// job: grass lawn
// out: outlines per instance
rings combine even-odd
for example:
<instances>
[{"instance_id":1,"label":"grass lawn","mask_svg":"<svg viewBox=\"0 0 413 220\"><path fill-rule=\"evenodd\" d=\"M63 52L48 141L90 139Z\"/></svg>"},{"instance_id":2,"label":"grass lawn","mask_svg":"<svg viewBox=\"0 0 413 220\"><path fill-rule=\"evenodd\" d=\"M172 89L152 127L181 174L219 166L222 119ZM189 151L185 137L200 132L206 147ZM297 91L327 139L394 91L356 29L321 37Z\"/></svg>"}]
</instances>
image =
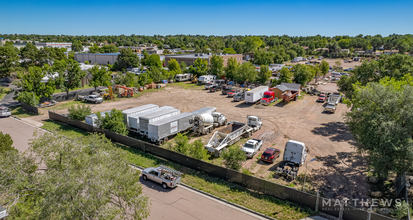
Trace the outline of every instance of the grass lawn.
<instances>
[{"instance_id":1,"label":"grass lawn","mask_svg":"<svg viewBox=\"0 0 413 220\"><path fill-rule=\"evenodd\" d=\"M282 220L296 220L317 214L309 208L304 207L263 194L253 192L244 187L223 180L206 174L202 172L194 171L171 162L129 147L118 144L115 145L125 151L125 159L129 162L144 167L155 167L161 164L169 166L175 169L183 171L186 173L182 178L182 182L189 185L219 197L267 215ZM70 138L76 138L89 135L89 133L71 126L52 121L46 121L42 127L43 128L49 130L58 128L60 133Z\"/></svg>"},{"instance_id":2,"label":"grass lawn","mask_svg":"<svg viewBox=\"0 0 413 220\"><path fill-rule=\"evenodd\" d=\"M183 88L184 89L190 89L201 90L205 89L204 85L196 83L186 82L178 82L174 83L171 83L167 85L170 86L174 87L174 86Z\"/></svg>"},{"instance_id":3,"label":"grass lawn","mask_svg":"<svg viewBox=\"0 0 413 220\"><path fill-rule=\"evenodd\" d=\"M31 112L27 111L22 108L22 106L15 106L8 108L10 109L13 116L20 118L35 116L35 114Z\"/></svg>"},{"instance_id":4,"label":"grass lawn","mask_svg":"<svg viewBox=\"0 0 413 220\"><path fill-rule=\"evenodd\" d=\"M139 93L134 93L134 94L133 98L137 98L147 93L156 92L162 91L166 89L163 86L162 88L154 89L148 89L141 91L137 92Z\"/></svg>"}]
</instances>

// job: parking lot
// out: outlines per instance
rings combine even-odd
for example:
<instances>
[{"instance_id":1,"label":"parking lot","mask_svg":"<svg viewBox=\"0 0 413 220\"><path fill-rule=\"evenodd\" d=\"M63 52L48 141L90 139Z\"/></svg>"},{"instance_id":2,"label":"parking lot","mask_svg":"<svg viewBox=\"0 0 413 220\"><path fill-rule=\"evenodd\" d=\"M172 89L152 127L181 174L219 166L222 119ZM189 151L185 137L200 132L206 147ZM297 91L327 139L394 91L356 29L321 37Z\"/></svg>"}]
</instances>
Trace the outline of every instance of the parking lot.
<instances>
[{"instance_id":1,"label":"parking lot","mask_svg":"<svg viewBox=\"0 0 413 220\"><path fill-rule=\"evenodd\" d=\"M266 148L271 146L283 151L287 140L295 140L305 143L309 150L307 161L316 157L317 161L308 163L308 174L311 185L324 191L324 195L328 197L336 197L359 198L367 194L368 186L364 172L366 167L364 158L356 154L353 148L355 142L344 123L343 115L350 110L345 104L339 104L335 114L329 114L323 113L323 104L315 102L316 96L305 95L301 98L288 104L282 102L269 106L255 105L251 106L238 102L234 102L219 92L211 93L201 87L193 87L185 89L177 86L169 86L164 89L147 93L137 98L123 99L119 101L104 102L103 104L90 104L94 112L101 111L106 111L114 108L122 110L146 104L155 104L161 106L167 105L179 109L183 112L190 112L208 106L217 107L217 111L225 114L229 121L235 121L246 122L247 115L256 115L261 117L263 121L263 128L255 133L252 137L264 140L264 144L261 152ZM273 165L259 161L257 157L246 161L243 165L243 169L249 169L254 175L284 184L290 183L271 174L283 158L278 158ZM47 119L47 114L33 117L39 121ZM212 134L199 137L206 143ZM305 172L305 166L299 170L299 176ZM328 83L329 87L334 88L336 84ZM67 110L59 110L58 113L67 113Z\"/></svg>"}]
</instances>

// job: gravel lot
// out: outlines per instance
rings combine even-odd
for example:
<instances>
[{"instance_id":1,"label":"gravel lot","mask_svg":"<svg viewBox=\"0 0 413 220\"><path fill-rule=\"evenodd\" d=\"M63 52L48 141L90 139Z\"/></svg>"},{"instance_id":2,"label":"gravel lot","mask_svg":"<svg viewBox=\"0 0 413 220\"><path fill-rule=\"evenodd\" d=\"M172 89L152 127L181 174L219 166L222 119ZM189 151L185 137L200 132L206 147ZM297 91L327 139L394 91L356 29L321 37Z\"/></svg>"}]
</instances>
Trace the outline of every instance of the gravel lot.
<instances>
[{"instance_id":1,"label":"gravel lot","mask_svg":"<svg viewBox=\"0 0 413 220\"><path fill-rule=\"evenodd\" d=\"M262 151L266 148L272 146L283 151L287 140L294 140L306 143L309 150L307 161L317 157L317 161L308 163L307 181L311 183L310 189L318 188L322 190L325 197L365 198L369 188L365 172L366 164L365 159L357 154L354 149L355 142L344 123L343 115L350 110L345 104L339 104L335 114L323 114L323 104L314 102L318 97L306 95L301 99L285 104L281 102L271 106L263 106L259 105L249 106L238 102L234 102L219 92L210 93L200 87L185 89L175 86L168 86L167 88L153 92L147 93L138 98L124 99L96 105L91 104L93 112L106 111L114 108L122 110L146 104L156 104L160 106L168 105L179 109L183 112L189 112L207 106L216 106L218 112L225 114L229 121L233 120L245 122L247 115L257 115L263 119L263 128L254 134L252 138L261 138L265 141ZM289 184L289 182L271 174L281 160L282 156L273 164L263 163L256 158L246 161L242 167L249 169L254 175L284 184ZM31 117L39 122L48 118L47 114ZM201 137L205 144L211 135ZM305 166L299 170L299 175L305 174ZM334 89L335 83L330 83L325 85ZM66 113L68 110L60 110L59 113ZM294 182L298 185L298 179Z\"/></svg>"}]
</instances>

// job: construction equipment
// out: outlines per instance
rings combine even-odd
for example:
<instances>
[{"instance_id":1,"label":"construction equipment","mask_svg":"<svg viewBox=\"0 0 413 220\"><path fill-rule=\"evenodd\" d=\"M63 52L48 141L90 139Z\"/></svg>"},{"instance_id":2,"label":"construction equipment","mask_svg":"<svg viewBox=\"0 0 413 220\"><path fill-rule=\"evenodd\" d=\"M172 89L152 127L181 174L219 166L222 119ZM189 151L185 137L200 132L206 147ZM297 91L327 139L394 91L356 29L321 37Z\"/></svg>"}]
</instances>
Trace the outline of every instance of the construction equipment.
<instances>
[{"instance_id":1,"label":"construction equipment","mask_svg":"<svg viewBox=\"0 0 413 220\"><path fill-rule=\"evenodd\" d=\"M198 78L196 76L192 76L191 79L191 83L197 83L198 82Z\"/></svg>"},{"instance_id":2,"label":"construction equipment","mask_svg":"<svg viewBox=\"0 0 413 220\"><path fill-rule=\"evenodd\" d=\"M277 166L275 173L281 176L283 176L288 177L294 180L297 176L298 171L300 166L303 165L306 159L307 151L305 144L301 142L291 140L286 143L282 164L278 167Z\"/></svg>"},{"instance_id":3,"label":"construction equipment","mask_svg":"<svg viewBox=\"0 0 413 220\"><path fill-rule=\"evenodd\" d=\"M118 97L120 98L121 97L127 97L129 98L134 96L134 92L132 88L129 88L125 86L116 85L114 89L115 89L116 92Z\"/></svg>"},{"instance_id":4,"label":"construction equipment","mask_svg":"<svg viewBox=\"0 0 413 220\"><path fill-rule=\"evenodd\" d=\"M108 86L108 90L103 90L100 92L100 96L104 98L105 100L109 100L114 99L113 91L111 86Z\"/></svg>"}]
</instances>

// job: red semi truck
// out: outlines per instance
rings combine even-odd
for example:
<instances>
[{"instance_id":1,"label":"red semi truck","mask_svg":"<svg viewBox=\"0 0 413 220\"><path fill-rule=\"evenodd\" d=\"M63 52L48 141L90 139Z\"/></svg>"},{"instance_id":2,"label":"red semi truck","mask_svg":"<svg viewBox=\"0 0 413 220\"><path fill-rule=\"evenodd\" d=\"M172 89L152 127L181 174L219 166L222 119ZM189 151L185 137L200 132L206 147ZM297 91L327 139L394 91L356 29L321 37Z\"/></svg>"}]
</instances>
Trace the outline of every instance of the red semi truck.
<instances>
[{"instance_id":1,"label":"red semi truck","mask_svg":"<svg viewBox=\"0 0 413 220\"><path fill-rule=\"evenodd\" d=\"M275 93L271 91L266 91L265 93L264 91L263 98L261 100L261 104L266 105L268 105L276 100L275 95Z\"/></svg>"}]
</instances>

